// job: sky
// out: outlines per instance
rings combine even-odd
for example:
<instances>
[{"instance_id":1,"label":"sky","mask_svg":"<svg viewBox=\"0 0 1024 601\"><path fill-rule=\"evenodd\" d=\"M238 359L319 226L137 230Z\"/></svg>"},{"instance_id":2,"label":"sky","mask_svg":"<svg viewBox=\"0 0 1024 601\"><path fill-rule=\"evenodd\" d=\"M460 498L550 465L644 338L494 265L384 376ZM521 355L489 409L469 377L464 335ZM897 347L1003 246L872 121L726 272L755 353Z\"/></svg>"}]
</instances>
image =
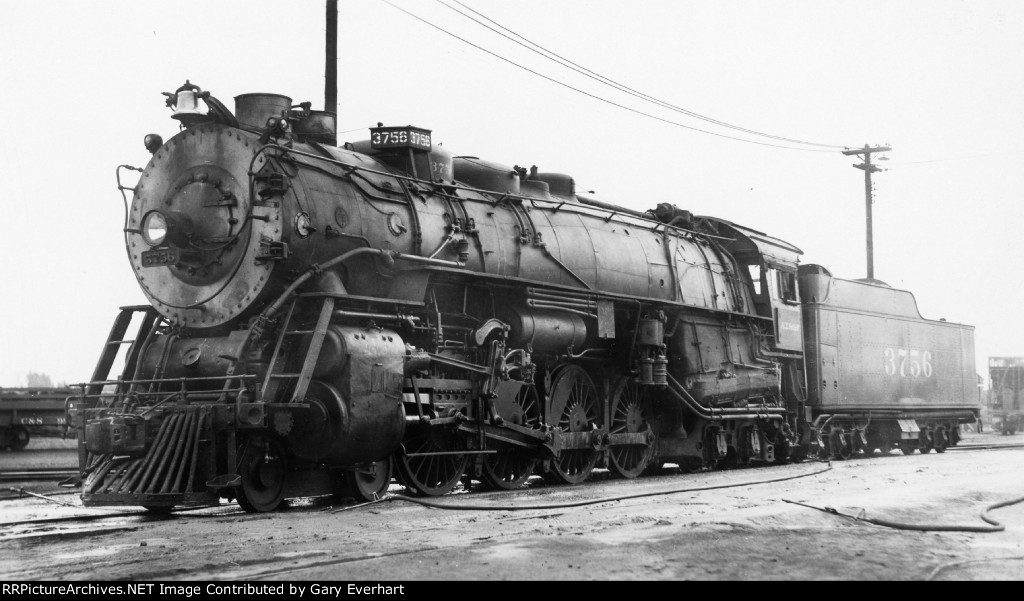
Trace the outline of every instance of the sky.
<instances>
[{"instance_id":1,"label":"sky","mask_svg":"<svg viewBox=\"0 0 1024 601\"><path fill-rule=\"evenodd\" d=\"M669 201L696 214L721 217L786 240L803 250L802 262L822 264L840 278L866 277L864 176L841 147L891 146L874 177L874 277L914 293L923 317L974 325L978 374L986 373L987 356L1024 356L1024 274L1018 269L1024 249L1024 4L1018 0L773 0L615 0L339 0L338 140L365 140L370 126L410 124L432 130L433 139L456 154L568 174L592 197L641 211ZM48 374L55 383L88 381L119 306L145 303L126 258L122 237L123 203L114 178L117 165L146 165L145 133L171 138L179 129L161 95L190 80L232 108L237 94L272 91L324 107L324 0L278 2L243 0L151 2L138 0L54 1L0 0L0 110L6 135L0 150L0 197L4 209L0 253L0 387L24 386L29 372ZM522 38L663 105L623 92L558 64L469 19L465 13L522 43ZM665 104L744 130L730 128L666 108Z\"/></svg>"}]
</instances>

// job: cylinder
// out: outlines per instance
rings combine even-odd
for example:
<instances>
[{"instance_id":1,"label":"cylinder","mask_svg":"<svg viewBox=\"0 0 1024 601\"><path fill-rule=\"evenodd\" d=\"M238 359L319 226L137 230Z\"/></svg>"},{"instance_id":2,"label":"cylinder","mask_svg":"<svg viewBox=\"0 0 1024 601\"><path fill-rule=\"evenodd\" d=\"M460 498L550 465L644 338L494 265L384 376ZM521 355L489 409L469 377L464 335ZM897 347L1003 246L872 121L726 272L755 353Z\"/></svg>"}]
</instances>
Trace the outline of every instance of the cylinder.
<instances>
[{"instance_id":1,"label":"cylinder","mask_svg":"<svg viewBox=\"0 0 1024 601\"><path fill-rule=\"evenodd\" d=\"M262 129L266 127L268 118L275 117L287 116L292 106L292 98L283 95L270 93L252 93L235 96L236 117L242 126L252 129Z\"/></svg>"},{"instance_id":2,"label":"cylinder","mask_svg":"<svg viewBox=\"0 0 1024 601\"><path fill-rule=\"evenodd\" d=\"M405 345L398 334L390 330L371 331L350 326L330 325L327 330L313 374L314 378L326 378L340 375L350 359L351 355L381 355L405 357ZM308 345L309 336L305 336L306 340L304 344Z\"/></svg>"}]
</instances>

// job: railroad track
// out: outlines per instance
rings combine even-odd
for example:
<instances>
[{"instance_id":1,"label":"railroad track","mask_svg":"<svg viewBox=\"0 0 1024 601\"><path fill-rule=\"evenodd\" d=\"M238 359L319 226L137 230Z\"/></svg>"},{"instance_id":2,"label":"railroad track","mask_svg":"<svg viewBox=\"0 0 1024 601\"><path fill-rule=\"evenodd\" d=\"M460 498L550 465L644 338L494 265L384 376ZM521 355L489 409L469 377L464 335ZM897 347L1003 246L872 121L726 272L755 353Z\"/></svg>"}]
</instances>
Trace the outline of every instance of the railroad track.
<instances>
[{"instance_id":1,"label":"railroad track","mask_svg":"<svg viewBox=\"0 0 1024 601\"><path fill-rule=\"evenodd\" d=\"M1024 448L1024 443L1010 443L1004 444L994 443L992 444L963 444L956 446L947 448L947 451L985 450L1011 449Z\"/></svg>"},{"instance_id":2,"label":"railroad track","mask_svg":"<svg viewBox=\"0 0 1024 601\"><path fill-rule=\"evenodd\" d=\"M4 470L0 471L0 482L25 481L56 481L63 480L77 476L79 472L77 468L73 467L65 468L46 468L14 470Z\"/></svg>"}]
</instances>

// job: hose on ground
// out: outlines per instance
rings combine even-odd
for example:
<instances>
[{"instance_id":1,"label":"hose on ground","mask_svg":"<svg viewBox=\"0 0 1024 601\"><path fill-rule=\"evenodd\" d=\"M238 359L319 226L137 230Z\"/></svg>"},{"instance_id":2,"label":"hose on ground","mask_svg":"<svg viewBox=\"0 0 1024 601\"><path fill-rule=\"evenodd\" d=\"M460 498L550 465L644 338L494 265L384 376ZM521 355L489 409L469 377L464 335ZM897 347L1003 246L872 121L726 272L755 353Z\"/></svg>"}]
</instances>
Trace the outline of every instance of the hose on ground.
<instances>
[{"instance_id":1,"label":"hose on ground","mask_svg":"<svg viewBox=\"0 0 1024 601\"><path fill-rule=\"evenodd\" d=\"M774 483L817 475L833 469L830 465L823 469L798 475L769 479L730 484L698 487L679 488L577 501L558 503L522 505L484 505L451 503L425 500L402 495L389 494L376 501L372 501L354 506L331 510L335 513L384 502L395 501L402 501L438 509L470 511L518 511L560 509L578 507L647 497L739 487Z\"/></svg>"},{"instance_id":2,"label":"hose on ground","mask_svg":"<svg viewBox=\"0 0 1024 601\"><path fill-rule=\"evenodd\" d=\"M1024 497L1019 497L1014 499L998 502L987 507L980 514L981 519L992 525L989 526L969 525L933 524L913 524L866 517L863 513L856 515L843 513L831 507L819 507L783 498L785 502L806 507L827 513L865 522L884 527L902 530L923 531L970 532L987 533L1005 531L1005 526L994 519L988 516L988 512L999 508L1024 502Z\"/></svg>"}]
</instances>

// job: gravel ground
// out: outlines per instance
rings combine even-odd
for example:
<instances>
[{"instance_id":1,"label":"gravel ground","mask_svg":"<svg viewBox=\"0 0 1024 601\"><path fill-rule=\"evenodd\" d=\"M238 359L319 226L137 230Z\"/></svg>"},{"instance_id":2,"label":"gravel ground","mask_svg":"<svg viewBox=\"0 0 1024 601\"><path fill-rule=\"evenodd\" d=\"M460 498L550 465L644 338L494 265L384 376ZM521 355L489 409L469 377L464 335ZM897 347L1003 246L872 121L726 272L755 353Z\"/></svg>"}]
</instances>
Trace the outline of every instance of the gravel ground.
<instances>
[{"instance_id":1,"label":"gravel ground","mask_svg":"<svg viewBox=\"0 0 1024 601\"><path fill-rule=\"evenodd\" d=\"M35 498L3 502L0 540L9 551L0 560L0 578L7 580L79 579L190 580L838 580L1018 580L1024 578L1024 503L993 510L990 516L1006 526L1003 532L900 531L786 502L794 501L862 517L917 524L987 526L978 515L991 504L1024 496L1021 467L1024 449L1007 448L906 456L900 453L828 464L813 462L768 468L682 474L674 470L633 481L613 480L606 473L579 487L548 486L535 478L527 489L513 493L450 494L438 501L490 506L484 511L434 509L399 500L359 507L330 504L330 500L295 500L288 510L266 515L245 515L233 504L159 518L118 511L64 507ZM102 513L116 515L98 522L25 525L15 521ZM1024 435L1007 436L969 434L966 443L978 445L1024 443ZM523 507L596 500L582 507L529 509ZM74 503L73 494L53 498ZM644 492L652 496L624 499Z\"/></svg>"}]
</instances>

